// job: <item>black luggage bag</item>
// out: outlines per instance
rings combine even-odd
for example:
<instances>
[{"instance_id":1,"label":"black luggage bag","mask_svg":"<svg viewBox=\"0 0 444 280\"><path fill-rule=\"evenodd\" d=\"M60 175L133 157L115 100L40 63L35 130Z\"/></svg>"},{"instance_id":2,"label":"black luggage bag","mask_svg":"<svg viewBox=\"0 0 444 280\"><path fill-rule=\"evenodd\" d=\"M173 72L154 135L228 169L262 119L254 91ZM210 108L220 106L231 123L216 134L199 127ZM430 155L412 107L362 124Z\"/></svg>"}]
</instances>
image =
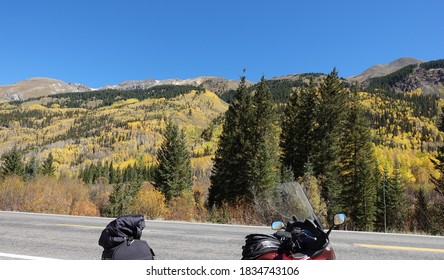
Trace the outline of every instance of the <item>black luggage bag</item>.
<instances>
[{"instance_id":1,"label":"black luggage bag","mask_svg":"<svg viewBox=\"0 0 444 280\"><path fill-rule=\"evenodd\" d=\"M141 240L142 231L145 226L144 216L140 215L128 215L126 216L122 216L110 222L102 232L99 241L99 245L103 247L102 260L154 260L155 255L153 251L145 240Z\"/></svg>"}]
</instances>

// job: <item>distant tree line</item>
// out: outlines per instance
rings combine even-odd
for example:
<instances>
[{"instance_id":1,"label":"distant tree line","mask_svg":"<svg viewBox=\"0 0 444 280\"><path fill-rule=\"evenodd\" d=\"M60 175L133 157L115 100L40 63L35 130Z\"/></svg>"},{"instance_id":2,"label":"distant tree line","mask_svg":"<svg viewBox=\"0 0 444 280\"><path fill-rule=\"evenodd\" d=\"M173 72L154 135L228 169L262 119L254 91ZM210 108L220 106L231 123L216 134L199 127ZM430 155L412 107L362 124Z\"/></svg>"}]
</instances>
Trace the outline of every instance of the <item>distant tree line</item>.
<instances>
[{"instance_id":1,"label":"distant tree line","mask_svg":"<svg viewBox=\"0 0 444 280\"><path fill-rule=\"evenodd\" d=\"M124 90L110 89L82 92L61 93L50 95L52 101L48 102L47 105L49 107L54 104L57 104L65 108L91 108L91 109L110 105L119 100L125 100L134 98L139 100L143 100L151 98L173 98L180 95L188 93L193 90L201 92L205 90L203 88L189 85L159 85L146 89ZM42 98L37 98L34 100L38 100Z\"/></svg>"},{"instance_id":2,"label":"distant tree line","mask_svg":"<svg viewBox=\"0 0 444 280\"><path fill-rule=\"evenodd\" d=\"M417 64L411 64L385 76L371 78L369 84L365 89L366 90L373 93L376 91L391 91L394 86L398 83L404 81L409 75L413 73L414 69L417 68Z\"/></svg>"},{"instance_id":3,"label":"distant tree line","mask_svg":"<svg viewBox=\"0 0 444 280\"><path fill-rule=\"evenodd\" d=\"M54 161L53 153L49 153L47 158L42 162L40 163L35 156L36 155L31 156L29 160L25 162L23 153L16 145L12 149L6 152L1 156L0 173L0 178L4 178L8 176L17 176L22 177L27 180L33 179L39 174L47 176L53 176L55 172Z\"/></svg>"},{"instance_id":4,"label":"distant tree line","mask_svg":"<svg viewBox=\"0 0 444 280\"><path fill-rule=\"evenodd\" d=\"M444 59L439 59L441 60L436 60L422 63L421 62L420 67L426 70L441 68L444 68Z\"/></svg>"}]
</instances>

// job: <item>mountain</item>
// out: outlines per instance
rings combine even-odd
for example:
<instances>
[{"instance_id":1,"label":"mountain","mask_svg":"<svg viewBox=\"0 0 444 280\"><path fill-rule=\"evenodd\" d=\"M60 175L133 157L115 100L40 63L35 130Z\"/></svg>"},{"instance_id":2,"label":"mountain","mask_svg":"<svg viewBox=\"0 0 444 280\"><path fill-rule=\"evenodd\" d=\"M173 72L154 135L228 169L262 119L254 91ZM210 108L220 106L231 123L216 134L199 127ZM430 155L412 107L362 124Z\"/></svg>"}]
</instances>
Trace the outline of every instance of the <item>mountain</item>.
<instances>
[{"instance_id":1,"label":"mountain","mask_svg":"<svg viewBox=\"0 0 444 280\"><path fill-rule=\"evenodd\" d=\"M25 100L31 98L39 97L53 94L57 93L68 92L75 92L88 91L92 89L87 86L79 84L69 83L56 79L35 77L37 78L32 78L21 81L14 84L0 86L0 102L5 102L17 100Z\"/></svg>"},{"instance_id":2,"label":"mountain","mask_svg":"<svg viewBox=\"0 0 444 280\"><path fill-rule=\"evenodd\" d=\"M437 60L416 64L411 64L399 69L398 70L384 76L375 77L365 80L360 84L365 91L373 92L382 90L386 92L405 93L415 92L420 94L429 95L436 95L444 97L444 60Z\"/></svg>"},{"instance_id":3,"label":"mountain","mask_svg":"<svg viewBox=\"0 0 444 280\"><path fill-rule=\"evenodd\" d=\"M363 72L355 76L347 78L351 81L356 81L361 83L372 78L377 77L385 76L394 72L409 65L422 63L422 61L414 58L401 58L387 64L378 64L373 66L369 68Z\"/></svg>"},{"instance_id":4,"label":"mountain","mask_svg":"<svg viewBox=\"0 0 444 280\"><path fill-rule=\"evenodd\" d=\"M109 88L123 90L146 89L150 88L154 86L163 85L189 85L201 87L205 89L213 92L219 95L227 91L237 89L239 82L238 80L229 80L224 78L209 76L203 76L201 77L193 78L184 80L178 79L154 80L156 79L137 80L133 80L125 81L114 86L110 86ZM252 85L254 83L248 82Z\"/></svg>"},{"instance_id":5,"label":"mountain","mask_svg":"<svg viewBox=\"0 0 444 280\"><path fill-rule=\"evenodd\" d=\"M188 85L200 87L220 95L228 91L237 89L239 82L238 80L231 80L218 77L204 76L185 80L177 79L158 80L154 79L138 80L131 80L125 81L116 85L107 86L97 89L93 89L85 85L69 83L59 80L48 78L32 78L18 82L14 84L0 86L0 102L6 102L46 96L58 93L73 92L84 92L94 90L110 89L123 90L135 90L140 89L142 90L161 85ZM247 84L252 85L252 82L247 82Z\"/></svg>"},{"instance_id":6,"label":"mountain","mask_svg":"<svg viewBox=\"0 0 444 280\"><path fill-rule=\"evenodd\" d=\"M96 160L113 160L116 167L125 167L135 159L144 160L150 162L161 142L162 121L164 117L171 116L183 127L185 127L193 154L199 158L209 151L213 152L216 145L216 136L220 128L211 122L227 110L228 105L215 94L209 91L192 89L192 86L174 86L166 85L146 90L124 91L99 90L83 94L62 93L19 103L0 103L0 155L18 143L23 150L30 153L35 153L39 159L46 158L49 149L53 151L59 171L74 174L79 167ZM88 95L96 106L85 105L82 99ZM207 128L207 141L202 140L201 133Z\"/></svg>"},{"instance_id":7,"label":"mountain","mask_svg":"<svg viewBox=\"0 0 444 280\"><path fill-rule=\"evenodd\" d=\"M178 79L155 80L157 79L133 80L125 81L116 85L112 85L97 89L93 89L85 85L69 83L59 80L47 78L33 78L18 82L14 84L0 86L0 102L7 102L17 100L25 100L32 98L67 92L83 92L95 90L113 89L118 90L143 90L151 88L155 86L170 85L186 85L198 87L208 90L215 93L226 101L229 101L239 84L239 80L231 80L219 77L209 76L203 76L184 80ZM444 68L439 62L434 66L435 61L428 62L424 63L420 60L413 58L401 58L387 64L379 64L373 66L361 73L352 77L346 79L349 83L359 82L363 89L368 90L380 87L390 88L397 92L406 92L415 90L421 88L422 92L426 94L435 94L444 95L444 89L443 74ZM303 73L274 77L268 79L270 87L274 87L279 92L277 100L285 99L288 95L288 91L296 87L304 85L312 78L316 82L321 81L325 75L321 73ZM379 84L390 82L389 86ZM253 82L246 82L250 86L254 84ZM426 65L434 65L432 68Z\"/></svg>"}]
</instances>

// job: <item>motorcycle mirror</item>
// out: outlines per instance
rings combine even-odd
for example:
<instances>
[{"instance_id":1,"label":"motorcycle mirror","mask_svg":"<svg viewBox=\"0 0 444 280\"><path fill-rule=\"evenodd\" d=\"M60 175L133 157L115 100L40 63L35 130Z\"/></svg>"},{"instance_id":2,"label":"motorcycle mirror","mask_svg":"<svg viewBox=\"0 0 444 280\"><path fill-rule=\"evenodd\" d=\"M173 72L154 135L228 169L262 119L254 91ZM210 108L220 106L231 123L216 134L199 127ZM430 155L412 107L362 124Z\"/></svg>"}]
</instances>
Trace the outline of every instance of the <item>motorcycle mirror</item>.
<instances>
[{"instance_id":1,"label":"motorcycle mirror","mask_svg":"<svg viewBox=\"0 0 444 280\"><path fill-rule=\"evenodd\" d=\"M282 222L280 221L276 221L271 224L271 228L274 230L280 230L284 228L285 226L286 225Z\"/></svg>"},{"instance_id":2,"label":"motorcycle mirror","mask_svg":"<svg viewBox=\"0 0 444 280\"><path fill-rule=\"evenodd\" d=\"M327 234L328 237L334 227L342 224L345 223L346 219L346 218L345 214L341 213L337 213L339 214L335 214L333 220L333 224L330 228L326 234Z\"/></svg>"},{"instance_id":3,"label":"motorcycle mirror","mask_svg":"<svg viewBox=\"0 0 444 280\"><path fill-rule=\"evenodd\" d=\"M341 213L339 213L334 215L334 224L335 226L340 225L344 223L345 223L346 219L346 218L345 214Z\"/></svg>"}]
</instances>

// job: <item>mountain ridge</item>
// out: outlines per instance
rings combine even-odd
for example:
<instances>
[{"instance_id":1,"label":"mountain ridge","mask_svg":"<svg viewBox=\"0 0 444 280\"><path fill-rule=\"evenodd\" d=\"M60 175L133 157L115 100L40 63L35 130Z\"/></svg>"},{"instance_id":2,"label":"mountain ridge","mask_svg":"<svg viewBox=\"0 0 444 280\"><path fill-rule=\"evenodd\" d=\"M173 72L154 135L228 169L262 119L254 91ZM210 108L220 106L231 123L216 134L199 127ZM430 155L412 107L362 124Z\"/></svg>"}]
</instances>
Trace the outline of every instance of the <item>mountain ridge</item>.
<instances>
[{"instance_id":1,"label":"mountain ridge","mask_svg":"<svg viewBox=\"0 0 444 280\"><path fill-rule=\"evenodd\" d=\"M81 92L106 89L131 90L138 89L146 89L160 85L188 85L197 86L213 92L220 96L226 92L236 90L239 84L239 80L232 80L221 77L211 76L200 76L200 77L185 79L185 80L176 78L161 80L150 78L143 80L127 80L115 85L110 85L99 88L93 88L86 85L66 82L61 80L50 78L35 77L20 81L16 83L7 85L0 85L0 103L27 99L67 92ZM387 64L376 64L365 70L361 73L345 79L351 83L357 82L360 84L368 85L372 79L389 75L410 65L421 65L423 61L413 58L400 58ZM441 88L441 73L425 73L422 70L418 77L413 77L408 81L406 86L398 84L397 89L402 90L407 89L411 90L421 86L425 87L427 93L444 94ZM326 74L320 73L301 73L269 78L268 80L274 81L281 80L291 80L289 81L301 80L305 81L311 77L321 77ZM431 80L421 80L431 76L436 76ZM437 81L439 82L438 87L432 84ZM255 83L247 81L248 86Z\"/></svg>"},{"instance_id":2,"label":"mountain ridge","mask_svg":"<svg viewBox=\"0 0 444 280\"><path fill-rule=\"evenodd\" d=\"M347 78L348 80L355 81L361 83L372 78L384 76L399 70L409 65L414 64L419 64L425 61L412 58L400 58L386 64L378 64L374 65L357 75Z\"/></svg>"}]
</instances>

